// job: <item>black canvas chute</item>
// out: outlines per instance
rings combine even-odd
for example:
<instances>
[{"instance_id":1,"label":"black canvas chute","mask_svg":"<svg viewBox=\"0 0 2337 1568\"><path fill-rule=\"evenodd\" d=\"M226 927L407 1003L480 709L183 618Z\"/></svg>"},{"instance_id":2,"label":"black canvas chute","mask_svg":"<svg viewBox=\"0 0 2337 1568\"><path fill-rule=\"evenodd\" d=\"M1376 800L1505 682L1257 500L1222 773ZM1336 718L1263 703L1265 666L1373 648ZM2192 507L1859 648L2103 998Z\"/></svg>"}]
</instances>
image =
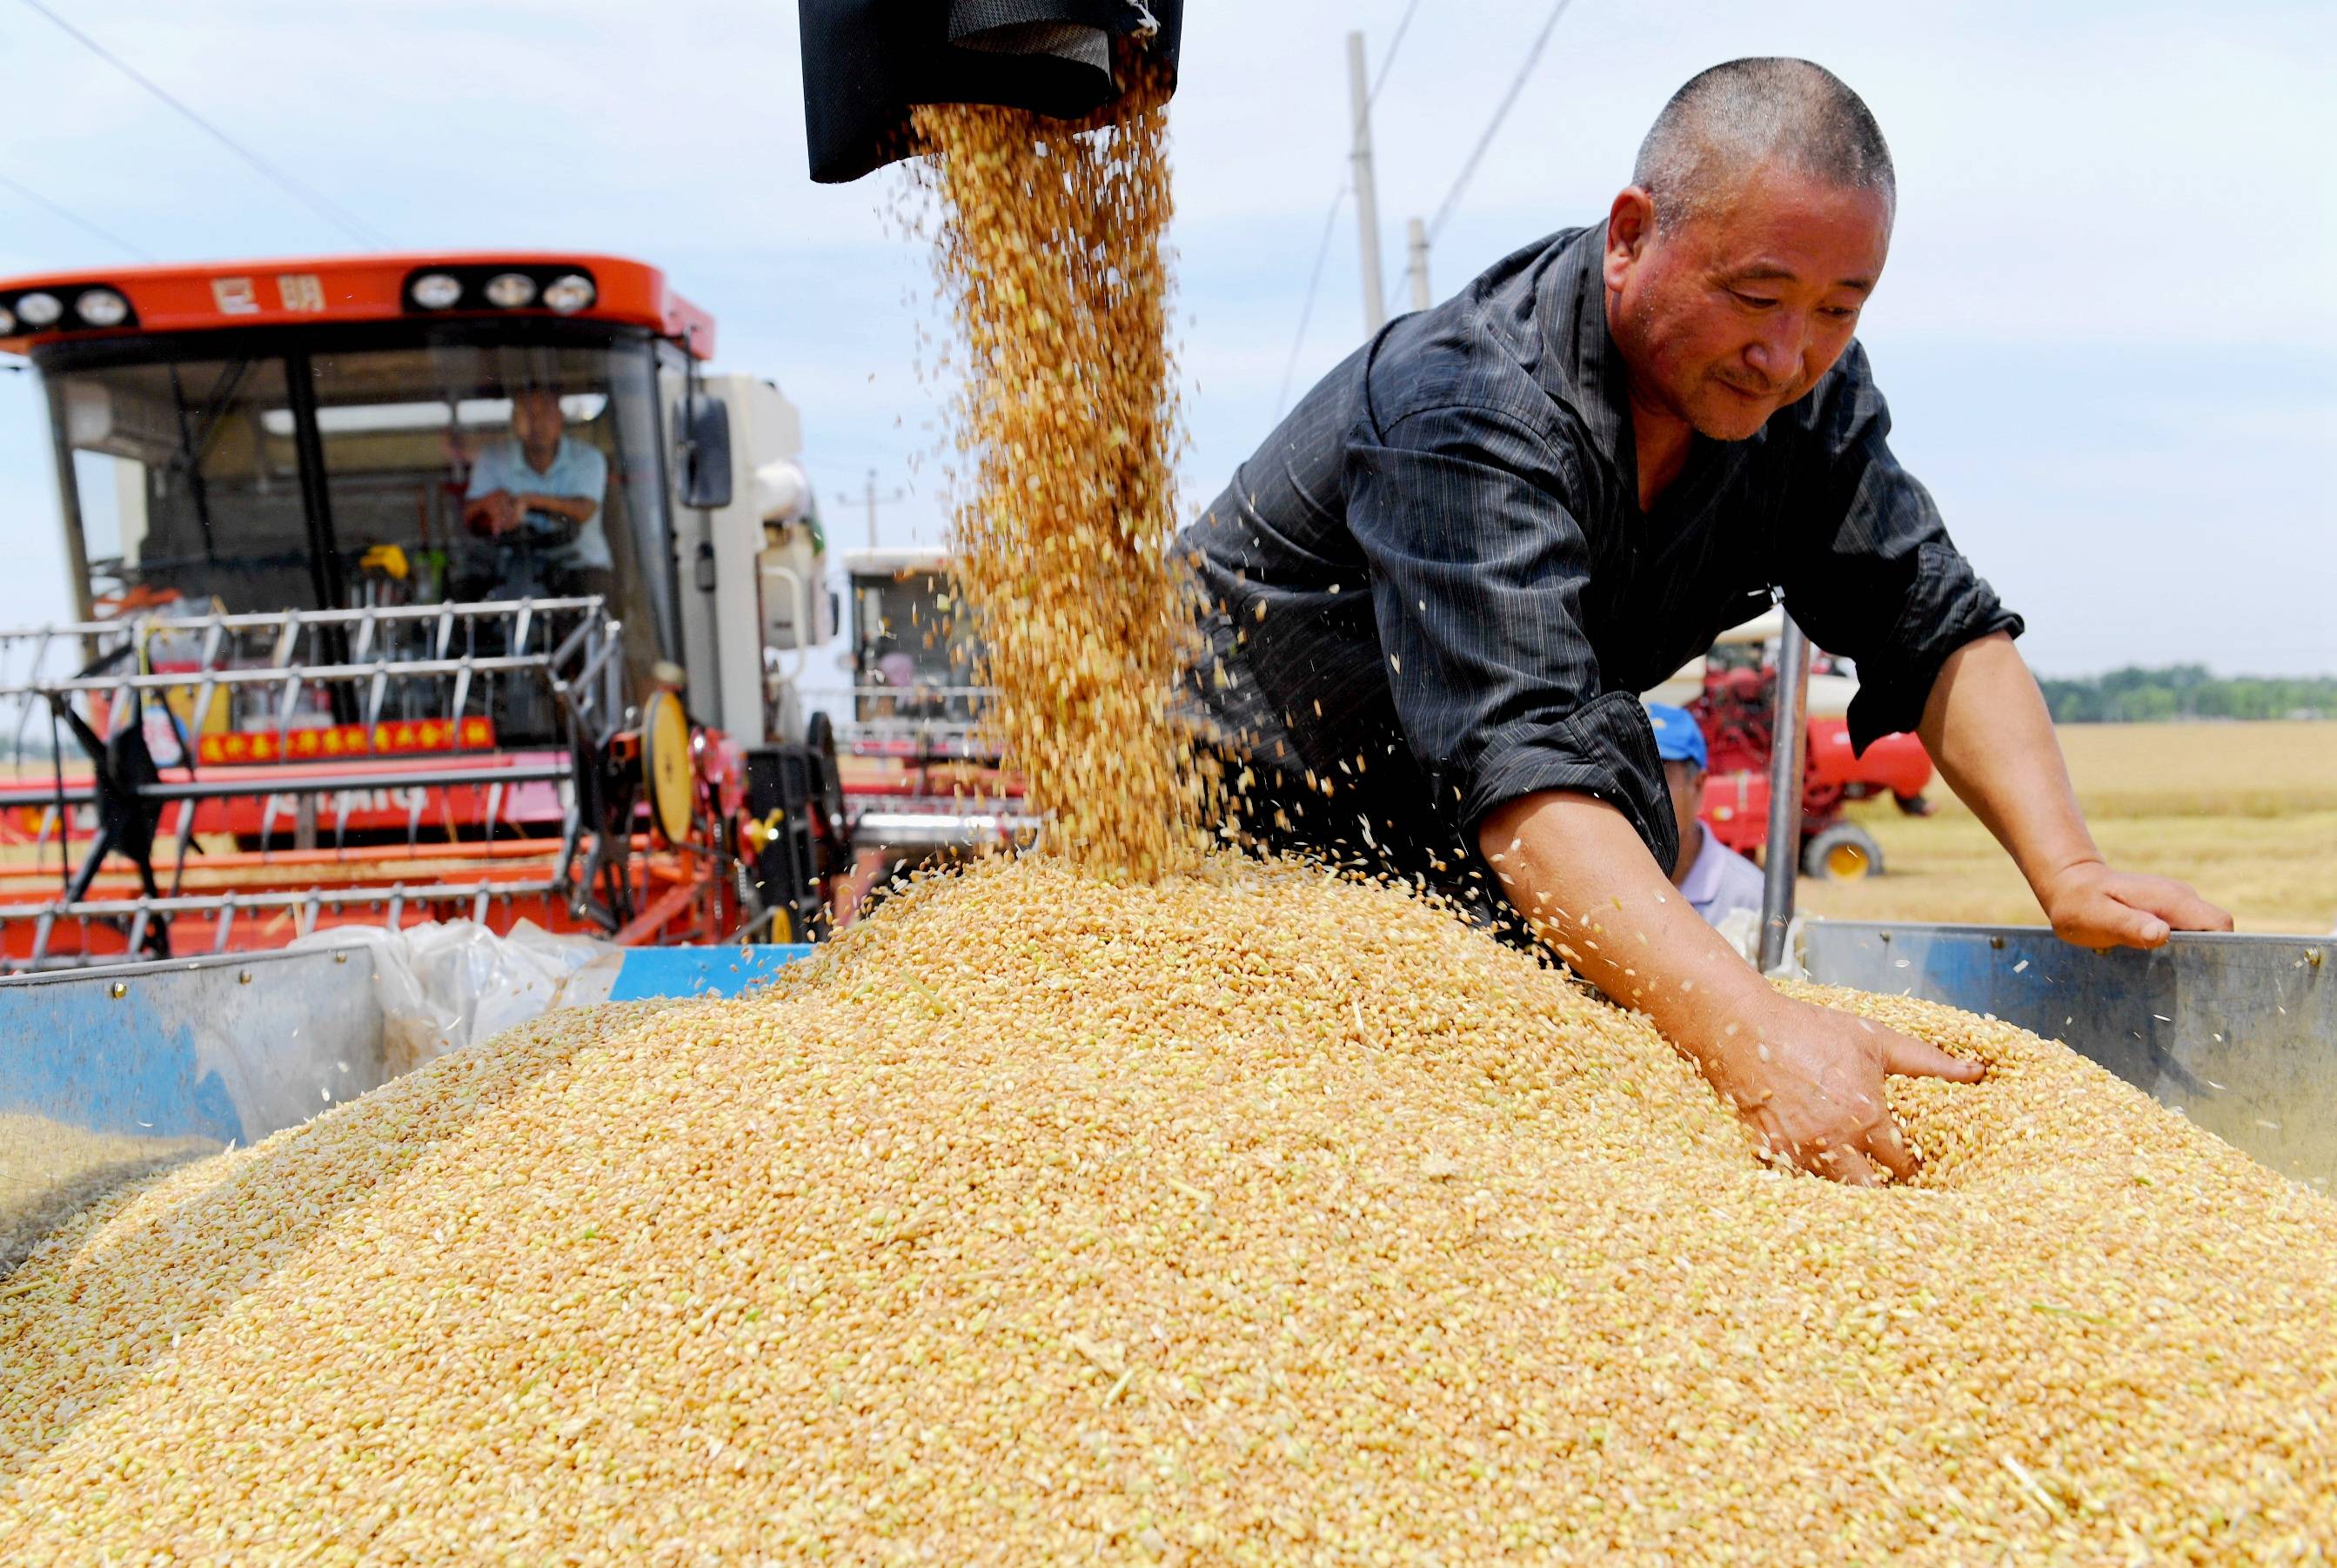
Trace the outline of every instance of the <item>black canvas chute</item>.
<instances>
[{"instance_id":1,"label":"black canvas chute","mask_svg":"<svg viewBox=\"0 0 2337 1568\"><path fill-rule=\"evenodd\" d=\"M970 103L1017 107L1075 122L1104 115L1129 87L1131 67L1147 62L1173 90L1181 24L1180 0L799 0L807 127L811 176L821 182L846 182L915 152L909 111L921 103Z\"/></svg>"}]
</instances>

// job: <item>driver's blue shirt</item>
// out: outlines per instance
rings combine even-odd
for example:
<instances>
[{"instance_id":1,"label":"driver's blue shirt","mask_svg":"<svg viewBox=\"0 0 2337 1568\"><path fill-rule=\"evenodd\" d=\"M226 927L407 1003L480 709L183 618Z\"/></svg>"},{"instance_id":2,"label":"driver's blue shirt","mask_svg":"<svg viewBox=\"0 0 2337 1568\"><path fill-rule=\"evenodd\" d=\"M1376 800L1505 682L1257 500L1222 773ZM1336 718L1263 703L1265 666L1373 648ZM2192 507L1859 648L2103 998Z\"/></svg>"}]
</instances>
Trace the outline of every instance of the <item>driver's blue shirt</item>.
<instances>
[{"instance_id":1,"label":"driver's blue shirt","mask_svg":"<svg viewBox=\"0 0 2337 1568\"><path fill-rule=\"evenodd\" d=\"M551 563L571 568L608 568L612 564L599 507L604 500L607 478L607 457L597 448L563 434L548 469L538 471L528 463L523 445L514 437L506 437L481 453L474 461L464 499L474 500L498 491L589 499L596 504L594 515L577 528L572 540L544 552ZM566 520L531 511L526 519L525 533L557 535L565 531Z\"/></svg>"}]
</instances>

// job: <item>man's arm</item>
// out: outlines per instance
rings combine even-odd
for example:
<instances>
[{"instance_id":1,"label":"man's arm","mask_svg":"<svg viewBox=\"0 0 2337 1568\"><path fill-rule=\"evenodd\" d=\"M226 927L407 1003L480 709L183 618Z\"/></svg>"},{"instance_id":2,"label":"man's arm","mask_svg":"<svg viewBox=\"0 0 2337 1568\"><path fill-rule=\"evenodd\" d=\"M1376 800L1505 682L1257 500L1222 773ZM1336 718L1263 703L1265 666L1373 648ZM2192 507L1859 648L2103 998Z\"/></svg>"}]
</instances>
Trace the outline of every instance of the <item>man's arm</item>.
<instances>
[{"instance_id":1,"label":"man's arm","mask_svg":"<svg viewBox=\"0 0 2337 1568\"><path fill-rule=\"evenodd\" d=\"M533 511L557 516L572 525L579 526L591 520L600 508L597 498L587 496L566 496L528 492L516 497L522 513Z\"/></svg>"},{"instance_id":2,"label":"man's arm","mask_svg":"<svg viewBox=\"0 0 2337 1568\"><path fill-rule=\"evenodd\" d=\"M1982 1071L1916 1039L1854 1016L1786 998L1755 974L1678 894L1623 814L1596 798L1569 791L1545 791L1510 802L1488 815L1479 832L1480 848L1515 906L1573 967L1618 1004L1645 1013L1663 1035L1691 1060L1753 1128L1767 1153L1853 1185L1878 1181L1877 1166L1904 1177L1916 1166L1883 1098L1885 1073L1974 1082Z\"/></svg>"},{"instance_id":3,"label":"man's arm","mask_svg":"<svg viewBox=\"0 0 2337 1568\"><path fill-rule=\"evenodd\" d=\"M2161 946L2172 930L2230 931L2232 917L2177 880L2115 872L2107 867L2084 823L2040 689L2009 636L1999 632L1966 643L1944 662L1923 710L1919 733L1944 779L2002 845L2023 874L2057 935L2073 944L2094 948Z\"/></svg>"}]
</instances>

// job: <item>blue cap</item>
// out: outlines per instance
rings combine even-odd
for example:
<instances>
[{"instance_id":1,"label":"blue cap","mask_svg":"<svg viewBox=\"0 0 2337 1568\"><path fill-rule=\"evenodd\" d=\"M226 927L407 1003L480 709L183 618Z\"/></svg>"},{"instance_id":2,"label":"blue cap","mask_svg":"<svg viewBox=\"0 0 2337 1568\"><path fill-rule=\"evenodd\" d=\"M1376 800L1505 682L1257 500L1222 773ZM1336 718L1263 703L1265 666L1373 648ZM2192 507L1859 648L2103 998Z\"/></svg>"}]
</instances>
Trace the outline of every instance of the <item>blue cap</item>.
<instances>
[{"instance_id":1,"label":"blue cap","mask_svg":"<svg viewBox=\"0 0 2337 1568\"><path fill-rule=\"evenodd\" d=\"M1666 761L1690 761L1701 769L1708 765L1706 740L1696 719L1684 708L1662 703L1648 703L1647 708L1652 724L1659 757Z\"/></svg>"}]
</instances>

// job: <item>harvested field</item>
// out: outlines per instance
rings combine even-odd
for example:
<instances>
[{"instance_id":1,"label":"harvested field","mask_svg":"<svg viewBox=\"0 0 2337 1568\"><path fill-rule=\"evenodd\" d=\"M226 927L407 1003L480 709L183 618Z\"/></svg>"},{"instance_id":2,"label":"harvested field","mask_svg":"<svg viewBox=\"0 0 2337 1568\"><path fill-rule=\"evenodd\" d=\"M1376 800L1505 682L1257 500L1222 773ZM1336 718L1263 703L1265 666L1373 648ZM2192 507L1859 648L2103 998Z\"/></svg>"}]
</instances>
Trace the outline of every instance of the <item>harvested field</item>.
<instances>
[{"instance_id":1,"label":"harvested field","mask_svg":"<svg viewBox=\"0 0 2337 1568\"><path fill-rule=\"evenodd\" d=\"M2337 721L2066 725L2057 730L2088 818L2288 817L2337 811Z\"/></svg>"},{"instance_id":2,"label":"harvested field","mask_svg":"<svg viewBox=\"0 0 2337 1568\"><path fill-rule=\"evenodd\" d=\"M2234 913L2241 930L2322 934L2337 928L2337 723L2066 726L2059 732L2096 838L2113 863L2124 869L2182 877ZM1929 819L1907 819L1887 805L1862 808L1858 817L1882 844L1891 875L1860 884L1801 883L1803 903L1810 912L1840 917L2038 924L2042 918L2026 885L1982 826L1936 784L1940 812Z\"/></svg>"}]
</instances>

